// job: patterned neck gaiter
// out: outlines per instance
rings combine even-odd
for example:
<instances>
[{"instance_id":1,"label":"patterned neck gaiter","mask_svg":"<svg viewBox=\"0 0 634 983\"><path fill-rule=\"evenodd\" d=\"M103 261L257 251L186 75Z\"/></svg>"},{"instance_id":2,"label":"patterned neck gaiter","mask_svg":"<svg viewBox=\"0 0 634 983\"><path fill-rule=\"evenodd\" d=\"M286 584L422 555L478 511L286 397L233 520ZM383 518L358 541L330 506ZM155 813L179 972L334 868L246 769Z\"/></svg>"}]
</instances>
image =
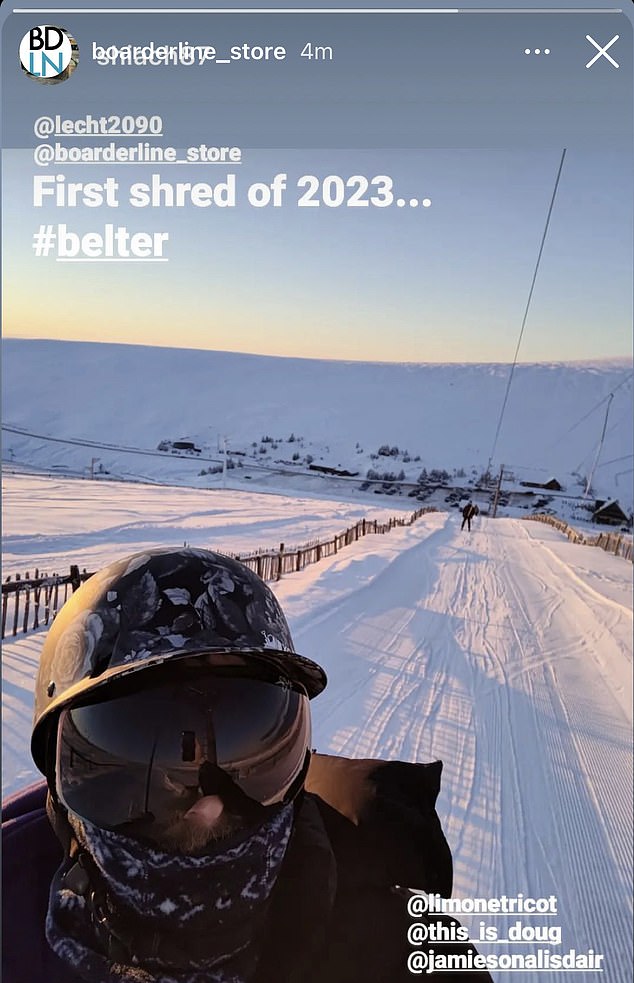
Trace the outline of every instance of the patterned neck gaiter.
<instances>
[{"instance_id":1,"label":"patterned neck gaiter","mask_svg":"<svg viewBox=\"0 0 634 983\"><path fill-rule=\"evenodd\" d=\"M64 883L67 863L58 871L51 886L45 936L55 953L88 983L248 983L255 974L259 952L258 940L266 917L269 899L284 858L293 825L293 805L286 805L260 827L218 843L216 849L201 856L170 855L115 832L105 831L69 815L80 849L88 853L103 883L103 905L96 917L88 896L72 892ZM124 944L108 951L108 941L113 935Z\"/></svg>"}]
</instances>

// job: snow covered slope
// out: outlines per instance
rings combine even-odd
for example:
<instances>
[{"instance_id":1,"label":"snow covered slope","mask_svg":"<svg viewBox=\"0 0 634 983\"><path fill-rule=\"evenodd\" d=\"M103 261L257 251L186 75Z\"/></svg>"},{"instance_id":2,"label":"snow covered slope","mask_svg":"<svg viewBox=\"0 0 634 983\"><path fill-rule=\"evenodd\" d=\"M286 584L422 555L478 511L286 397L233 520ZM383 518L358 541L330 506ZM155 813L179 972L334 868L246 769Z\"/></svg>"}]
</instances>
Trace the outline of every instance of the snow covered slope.
<instances>
[{"instance_id":1,"label":"snow covered slope","mask_svg":"<svg viewBox=\"0 0 634 983\"><path fill-rule=\"evenodd\" d=\"M220 484L218 476L200 475L202 468L217 467L224 437L230 450L241 452L231 481L264 481L258 463L305 470L308 454L317 463L366 475L368 468L402 470L413 481L423 469L465 469L468 475L482 472L491 454L511 366L500 364L398 364L282 358L218 352L101 344L5 339L3 343L3 425L53 440L4 431L3 459L45 468L64 467L85 472L93 457L113 475L196 485ZM502 463L514 470L517 480L546 481L554 475L564 484L576 483L575 495L596 459L610 392L614 392L604 442L593 480L597 497L618 498L627 511L632 505L633 384L631 361L517 365L494 457L496 471ZM197 459L155 452L159 442L188 439L202 449ZM286 475L281 487L307 490L312 487ZM382 445L399 448L399 458L375 456ZM280 441L274 452L260 442L264 435ZM125 453L116 446L155 451L154 455ZM61 439L93 442L92 446L55 442Z\"/></svg>"},{"instance_id":2,"label":"snow covered slope","mask_svg":"<svg viewBox=\"0 0 634 983\"><path fill-rule=\"evenodd\" d=\"M554 529L530 521L478 518L471 533L461 532L456 514L434 513L384 536L368 536L331 557L273 585L286 611L298 651L322 663L330 676L327 690L313 702L314 744L321 750L357 757L372 756L445 762L438 809L455 858L455 897L556 896L559 913L547 925L561 929L561 944L552 944L552 952L592 949L605 955L605 979L615 983L631 981L632 767L632 564L594 548L571 544ZM100 561L157 543L187 540L195 545L264 543L270 534L297 542L333 522L346 524L349 513L342 504L229 493L99 485L99 508L93 497L95 483L74 482L72 499L52 480L8 477L7 488L17 481L5 519L5 536L26 567L43 556L66 558L75 547L90 564L90 549ZM3 652L3 793L7 793L37 778L28 750L33 684L44 632L8 640ZM480 951L534 951L535 943L506 948L480 941ZM569 978L567 973L542 972L525 977L543 983ZM505 934L510 920L487 916L485 921ZM477 939L482 917L463 918ZM544 917L524 921L545 926Z\"/></svg>"}]
</instances>

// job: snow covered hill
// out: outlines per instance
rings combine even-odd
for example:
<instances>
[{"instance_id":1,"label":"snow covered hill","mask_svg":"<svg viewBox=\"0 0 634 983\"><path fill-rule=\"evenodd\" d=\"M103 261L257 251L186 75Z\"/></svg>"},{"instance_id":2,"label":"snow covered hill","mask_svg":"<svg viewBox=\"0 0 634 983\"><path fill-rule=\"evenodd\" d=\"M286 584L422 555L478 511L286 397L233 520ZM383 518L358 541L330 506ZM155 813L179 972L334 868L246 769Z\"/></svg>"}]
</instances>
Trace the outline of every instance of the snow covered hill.
<instances>
[{"instance_id":1,"label":"snow covered hill","mask_svg":"<svg viewBox=\"0 0 634 983\"><path fill-rule=\"evenodd\" d=\"M299 650L323 664L331 682L314 704L314 742L320 750L346 755L444 761L444 779L438 809L455 857L455 897L556 896L550 950L603 953L607 981L631 981L632 771L632 564L595 548L573 544L549 526L516 518L480 518L464 534L445 488L427 502L443 509L384 536L369 536L276 585ZM489 462L509 373L506 365L415 365L287 359L216 352L7 339L3 343L3 573L64 570L73 562L91 571L122 555L155 545L187 544L236 551L296 545L341 531L362 517L381 518L416 506L406 487L388 497L360 490L369 469L401 472L413 483L422 470L447 469L447 483L469 488ZM513 473L513 482L558 480L565 486L556 507L570 510L592 471L594 493L632 509L632 362L618 361L591 364L518 365L492 463ZM33 684L45 631L5 640L3 648L3 795L38 778L29 755ZM508 951L480 937L481 918L464 919L483 952ZM310 463L358 473L356 478L327 478L309 471ZM236 465L225 476L219 472L225 446ZM566 973L539 972L534 983L552 983ZM508 919L485 918L506 938ZM199 448L171 453L179 439ZM527 917L526 924L544 930L545 919ZM72 473L100 480L72 480Z\"/></svg>"},{"instance_id":2,"label":"snow covered hill","mask_svg":"<svg viewBox=\"0 0 634 983\"><path fill-rule=\"evenodd\" d=\"M630 983L632 976L631 935L632 817L632 564L595 548L569 543L560 533L537 522L479 517L470 533L462 532L456 513L437 512L383 536L369 536L273 586L286 611L298 650L325 666L330 684L313 705L315 747L351 757L377 756L445 762L438 810L455 858L454 897L557 897L557 917L525 916L524 925L560 932L547 947L553 952L593 950L603 955L606 981ZM358 504L232 492L173 489L6 476L4 546L24 568L47 559L52 563L78 554L84 563L99 563L160 542L247 547L281 539L297 543L358 514ZM3 790L5 794L37 778L28 752L33 684L44 632L8 640L3 651ZM483 920L507 937L509 918L461 916L477 940ZM479 941L483 953L535 952L536 942L509 946ZM532 983L555 983L568 973L525 973Z\"/></svg>"},{"instance_id":3,"label":"snow covered hill","mask_svg":"<svg viewBox=\"0 0 634 983\"><path fill-rule=\"evenodd\" d=\"M413 483L424 468L463 472L462 483L480 476L490 459L511 366L499 364L396 364L283 358L219 352L102 344L7 339L3 340L3 460L17 464L83 473L90 470L114 476L219 488L223 446L236 468L230 472L231 483L311 491L335 488L316 475L300 479L311 463L357 473L356 490L369 471L402 473ZM593 487L597 497L618 498L626 512L632 508L633 385L631 361L517 365L493 460L495 471L504 463L519 480L544 482L555 475L571 495L579 495L594 468ZM156 451L160 442L189 441L201 452L174 454ZM398 450L394 456L378 454L381 447ZM603 424L606 436L597 460ZM262 467L286 472L282 477ZM130 453L132 447L151 454Z\"/></svg>"}]
</instances>

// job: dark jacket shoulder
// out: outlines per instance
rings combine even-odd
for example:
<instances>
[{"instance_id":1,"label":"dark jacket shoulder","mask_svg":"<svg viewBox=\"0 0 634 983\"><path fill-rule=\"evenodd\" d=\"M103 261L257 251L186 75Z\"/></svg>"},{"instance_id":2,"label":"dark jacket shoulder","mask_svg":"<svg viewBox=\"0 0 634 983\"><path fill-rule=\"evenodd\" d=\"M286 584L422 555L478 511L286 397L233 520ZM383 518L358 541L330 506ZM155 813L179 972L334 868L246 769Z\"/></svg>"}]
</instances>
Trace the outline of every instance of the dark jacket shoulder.
<instances>
[{"instance_id":1,"label":"dark jacket shoulder","mask_svg":"<svg viewBox=\"0 0 634 983\"><path fill-rule=\"evenodd\" d=\"M350 869L358 883L413 886L431 893L451 894L453 874L451 853L435 809L441 778L442 764L439 760L428 764L385 761L376 759L350 759L328 755L314 754L304 787L315 796L338 862L343 861L345 870Z\"/></svg>"},{"instance_id":2,"label":"dark jacket shoulder","mask_svg":"<svg viewBox=\"0 0 634 983\"><path fill-rule=\"evenodd\" d=\"M305 786L306 791L274 901L268 928L268 938L258 983L412 983L407 959L416 947L408 942L408 930L413 921L407 910L408 887L449 896L453 877L451 855L435 810L442 768L441 762L422 764L350 759L325 755L313 755ZM468 975L474 983L491 983L487 972ZM455 983L456 975L438 974L435 979ZM469 947L456 942L451 951L466 952ZM443 920L449 926L458 924L448 918Z\"/></svg>"},{"instance_id":3,"label":"dark jacket shoulder","mask_svg":"<svg viewBox=\"0 0 634 983\"><path fill-rule=\"evenodd\" d=\"M77 976L51 951L44 933L51 879L62 861L62 850L48 820L46 809L47 785L43 782L25 789L3 803L2 828L2 978L4 983L77 983Z\"/></svg>"}]
</instances>

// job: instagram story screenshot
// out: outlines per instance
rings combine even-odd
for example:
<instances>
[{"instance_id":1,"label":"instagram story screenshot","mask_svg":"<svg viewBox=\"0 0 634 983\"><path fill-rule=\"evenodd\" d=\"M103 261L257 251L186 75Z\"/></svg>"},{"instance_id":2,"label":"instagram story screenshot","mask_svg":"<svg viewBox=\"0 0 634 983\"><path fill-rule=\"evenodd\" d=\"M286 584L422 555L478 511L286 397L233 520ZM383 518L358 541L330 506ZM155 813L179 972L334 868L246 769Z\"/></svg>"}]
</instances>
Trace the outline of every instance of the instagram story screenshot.
<instances>
[{"instance_id":1,"label":"instagram story screenshot","mask_svg":"<svg viewBox=\"0 0 634 983\"><path fill-rule=\"evenodd\" d=\"M241 0L5 0L0 10L2 321L2 964L5 983L401 983L417 978L503 983L518 973L530 983L632 981L633 782L632 601L634 482L634 5L628 0L444 0L425 4Z\"/></svg>"}]
</instances>

